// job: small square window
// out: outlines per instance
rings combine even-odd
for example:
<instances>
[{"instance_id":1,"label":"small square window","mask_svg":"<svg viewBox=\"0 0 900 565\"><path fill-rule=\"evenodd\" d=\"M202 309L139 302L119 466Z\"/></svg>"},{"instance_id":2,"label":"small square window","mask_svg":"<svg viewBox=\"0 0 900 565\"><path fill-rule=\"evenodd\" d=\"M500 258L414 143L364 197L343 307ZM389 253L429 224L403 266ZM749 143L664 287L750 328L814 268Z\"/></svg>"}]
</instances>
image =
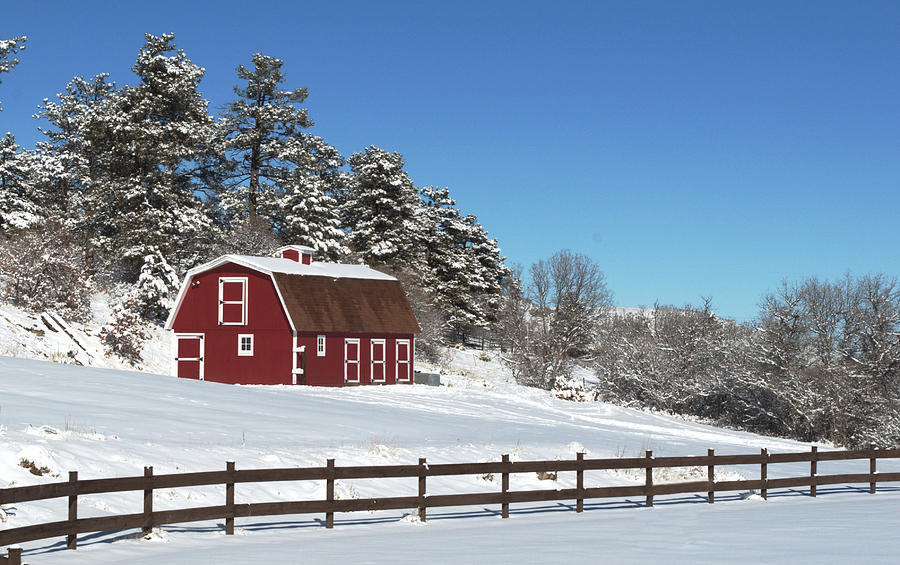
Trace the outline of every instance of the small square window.
<instances>
[{"instance_id":1,"label":"small square window","mask_svg":"<svg viewBox=\"0 0 900 565\"><path fill-rule=\"evenodd\" d=\"M318 335L317 338L317 356L326 356L326 335Z\"/></svg>"},{"instance_id":2,"label":"small square window","mask_svg":"<svg viewBox=\"0 0 900 565\"><path fill-rule=\"evenodd\" d=\"M238 334L238 356L253 356L254 344L253 345L254 338L253 334Z\"/></svg>"}]
</instances>

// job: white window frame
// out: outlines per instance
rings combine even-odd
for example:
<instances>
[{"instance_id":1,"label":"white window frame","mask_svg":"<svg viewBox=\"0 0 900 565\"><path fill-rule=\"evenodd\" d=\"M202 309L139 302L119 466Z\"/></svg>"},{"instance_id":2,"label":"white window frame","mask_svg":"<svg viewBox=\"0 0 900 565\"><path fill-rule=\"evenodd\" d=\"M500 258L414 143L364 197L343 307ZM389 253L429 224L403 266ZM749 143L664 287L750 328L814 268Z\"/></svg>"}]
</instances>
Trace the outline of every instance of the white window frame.
<instances>
[{"instance_id":1,"label":"white window frame","mask_svg":"<svg viewBox=\"0 0 900 565\"><path fill-rule=\"evenodd\" d=\"M370 339L370 381L374 383L386 383L386 339ZM379 361L375 361L374 350L376 345L380 345L382 349L382 359ZM375 367L377 364L381 364L382 379L374 379L375 371Z\"/></svg>"},{"instance_id":2,"label":"white window frame","mask_svg":"<svg viewBox=\"0 0 900 565\"><path fill-rule=\"evenodd\" d=\"M219 325L247 325L247 309L248 287L248 277L219 277L218 312L218 321ZM224 322L223 318L224 304L240 304L242 313L240 322ZM224 300L224 287L225 283L240 283L242 286L242 295L241 300L237 301L232 300L228 301Z\"/></svg>"},{"instance_id":3,"label":"white window frame","mask_svg":"<svg viewBox=\"0 0 900 565\"><path fill-rule=\"evenodd\" d=\"M205 334L201 333L174 333L175 341L175 362L174 375L180 378L178 371L178 361L194 361L199 362L199 367L198 374L199 380L205 380L204 366L205 346ZM200 339L199 358L182 358L178 357L178 342L183 339Z\"/></svg>"},{"instance_id":4,"label":"white window frame","mask_svg":"<svg viewBox=\"0 0 900 565\"><path fill-rule=\"evenodd\" d=\"M248 356L252 357L254 354L254 334L238 334L238 345L237 356ZM243 338L249 338L250 342L250 347L249 351L243 350L242 346L242 342Z\"/></svg>"},{"instance_id":5,"label":"white window frame","mask_svg":"<svg viewBox=\"0 0 900 565\"><path fill-rule=\"evenodd\" d=\"M325 335L317 335L317 356L321 357L326 356L326 344L327 340Z\"/></svg>"},{"instance_id":6,"label":"white window frame","mask_svg":"<svg viewBox=\"0 0 900 565\"><path fill-rule=\"evenodd\" d=\"M409 382L411 377L410 364L412 356L412 347L409 339L397 339L395 342L395 382ZM407 349L407 359L403 360L400 360L399 355L399 349L401 344L405 344ZM402 364L406 365L406 379L399 379L399 366Z\"/></svg>"},{"instance_id":7,"label":"white window frame","mask_svg":"<svg viewBox=\"0 0 900 565\"><path fill-rule=\"evenodd\" d=\"M345 338L344 349L344 383L359 384L361 380L360 377L361 377L359 369L359 357L361 357L360 340L359 338ZM349 360L347 354L349 344L355 344L357 347L357 358L354 360ZM347 367L350 364L354 364L357 366L356 371L356 380L348 380Z\"/></svg>"}]
</instances>

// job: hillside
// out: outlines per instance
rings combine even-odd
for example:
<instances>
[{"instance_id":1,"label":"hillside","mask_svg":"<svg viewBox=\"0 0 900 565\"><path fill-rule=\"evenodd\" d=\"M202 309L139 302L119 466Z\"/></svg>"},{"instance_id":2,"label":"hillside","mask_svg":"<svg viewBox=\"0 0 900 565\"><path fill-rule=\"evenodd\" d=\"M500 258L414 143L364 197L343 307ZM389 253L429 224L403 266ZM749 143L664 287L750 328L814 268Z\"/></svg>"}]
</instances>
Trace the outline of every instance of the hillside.
<instances>
[{"instance_id":1,"label":"hillside","mask_svg":"<svg viewBox=\"0 0 900 565\"><path fill-rule=\"evenodd\" d=\"M144 328L149 335L142 353L143 361L136 367L115 356L107 356L100 337L101 328L110 320L109 296L97 292L91 298L91 315L85 323L79 323L64 319L52 311L37 313L27 311L6 303L0 303L0 355L96 367L134 369L166 374L171 371L171 344L168 332L157 326L149 324Z\"/></svg>"},{"instance_id":2,"label":"hillside","mask_svg":"<svg viewBox=\"0 0 900 565\"><path fill-rule=\"evenodd\" d=\"M570 458L581 448L589 457L633 456L651 448L658 455L705 454L707 447L719 453L754 453L763 446L775 451L806 449L808 445L731 431L599 403L575 403L557 399L547 392L516 386L495 362L483 360L475 352L456 351L443 387L369 387L335 390L302 387L238 387L143 373L92 368L0 357L0 487L60 480L69 469L79 471L81 479L139 474L145 464L159 473L223 469L226 460L234 460L239 468L321 465L326 458L335 458L339 465L412 463L425 456L430 463L493 460L508 452L514 460ZM190 524L159 529L149 541L135 540L131 531L87 537L76 552L62 551L59 539L25 544L28 563L215 562L228 556L241 562L292 562L301 548L307 562L331 561L338 556L350 561L395 562L428 554L434 562L525 560L583 562L597 550L597 542L617 561L671 556L678 560L712 559L710 551L738 547L735 560L758 561L760 556L751 540L765 536L770 558L791 555L793 544L814 544L808 535L801 543L786 526L802 520L815 545L809 545L811 561L823 555L816 548L827 547L832 556L851 547L839 542L839 531L859 550L861 538L873 558L898 548L898 542L879 537L900 524L894 511L900 495L893 491L871 496L853 490L813 500L786 492L765 503L751 495L725 497L711 509L700 497L677 497L642 510L638 501L596 501L587 505L588 511L577 517L562 504L513 505L513 519L497 521L495 510L479 512L477 508L435 510L426 525L405 519L403 511L338 515L335 531L321 531L317 516L238 520L238 535L226 541L217 524ZM239 485L237 501L322 498L324 486L315 482ZM63 501L23 504L3 509L2 528L64 518ZM160 509L222 503L223 489L209 487L156 491L154 505ZM337 496L411 495L416 492L412 480L337 481ZM83 516L139 511L139 494L82 497L79 512ZM496 491L498 478L454 477L429 482L429 492ZM643 479L622 473L587 472L586 483L590 486L633 484ZM549 488L534 475L513 475L511 489ZM808 472L808 464L773 467L770 476ZM757 476L758 468L721 469L722 476ZM39 478L18 465L24 459L47 469ZM820 464L820 473L852 468L853 462ZM555 483L559 488L574 486L574 478L562 473Z\"/></svg>"}]
</instances>

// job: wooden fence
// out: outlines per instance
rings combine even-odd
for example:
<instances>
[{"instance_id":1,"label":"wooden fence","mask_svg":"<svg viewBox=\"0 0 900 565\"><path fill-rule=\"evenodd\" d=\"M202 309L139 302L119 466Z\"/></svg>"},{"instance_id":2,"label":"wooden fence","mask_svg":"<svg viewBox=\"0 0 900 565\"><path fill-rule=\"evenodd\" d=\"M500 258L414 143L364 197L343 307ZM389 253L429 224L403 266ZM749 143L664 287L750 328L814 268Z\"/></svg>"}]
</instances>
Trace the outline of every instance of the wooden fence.
<instances>
[{"instance_id":1,"label":"wooden fence","mask_svg":"<svg viewBox=\"0 0 900 565\"><path fill-rule=\"evenodd\" d=\"M324 467L237 470L233 462L228 462L224 471L154 475L152 467L145 467L143 476L80 480L77 472L70 472L67 482L0 489L0 504L12 504L56 498L68 498L68 520L0 530L0 547L29 541L65 536L69 550L77 548L77 534L137 528L148 534L154 526L209 520L224 520L225 534L233 535L235 518L319 513L325 515L325 528L333 528L334 513L417 508L419 518L425 522L427 508L499 504L502 518L508 518L510 503L573 500L576 512L583 512L585 499L644 496L647 507L653 505L654 496L693 493L705 493L709 503L715 503L715 492L757 490L764 499L772 488L808 487L810 496L816 496L817 485L868 483L870 493L875 493L877 483L900 481L900 472L877 473L876 460L900 458L900 449L879 450L873 446L864 450L818 452L814 446L809 452L769 453L764 448L759 454L737 455L715 455L711 448L706 456L655 457L647 450L645 457L598 459L585 459L581 452L572 460L542 461L510 461L507 454L498 462L431 464L420 458L417 465L393 465L338 467L331 458ZM325 500L235 503L235 484L307 480L326 480ZM417 478L418 496L348 499L335 499L335 480L393 478ZM158 511L153 508L154 489L225 485L224 505ZM78 496L143 490L143 512L130 514L87 518L78 518ZM426 494L427 477L500 474L501 491L457 494ZM576 488L509 491L509 475L513 473L543 473L575 472ZM584 488L584 471L645 469L645 482L641 485ZM674 483L653 484L653 468L706 467L706 480ZM869 473L820 475L816 472L819 461L869 460ZM759 479L715 481L715 467L724 465L759 465ZM771 464L809 462L809 475L769 479L767 471ZM0 565L20 565L21 550L12 547L7 558L0 557Z\"/></svg>"}]
</instances>

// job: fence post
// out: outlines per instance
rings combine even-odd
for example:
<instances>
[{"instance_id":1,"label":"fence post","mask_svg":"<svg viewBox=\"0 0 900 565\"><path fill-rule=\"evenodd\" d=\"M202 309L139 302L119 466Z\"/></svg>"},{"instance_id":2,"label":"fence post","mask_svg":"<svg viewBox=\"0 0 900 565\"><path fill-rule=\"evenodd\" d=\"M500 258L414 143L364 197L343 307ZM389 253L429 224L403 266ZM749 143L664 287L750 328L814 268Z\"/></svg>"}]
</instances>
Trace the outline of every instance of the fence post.
<instances>
[{"instance_id":1,"label":"fence post","mask_svg":"<svg viewBox=\"0 0 900 565\"><path fill-rule=\"evenodd\" d=\"M811 450L810 473L810 497L816 497L816 484L817 462L817 447L812 445Z\"/></svg>"},{"instance_id":2,"label":"fence post","mask_svg":"<svg viewBox=\"0 0 900 565\"><path fill-rule=\"evenodd\" d=\"M509 518L509 503L507 494L509 490L509 481L508 464L510 460L508 454L502 455L502 460L505 464L501 477L501 488L503 495L501 507L501 518Z\"/></svg>"},{"instance_id":3,"label":"fence post","mask_svg":"<svg viewBox=\"0 0 900 565\"><path fill-rule=\"evenodd\" d=\"M870 481L870 494L876 494L876 484L877 480L876 475L877 474L876 467L876 447L873 442L870 446L870 459L869 463Z\"/></svg>"},{"instance_id":4,"label":"fence post","mask_svg":"<svg viewBox=\"0 0 900 565\"><path fill-rule=\"evenodd\" d=\"M76 522L78 518L77 511L77 490L75 490L73 494L68 497L68 512L69 530L70 532L67 537L67 548L73 550L77 549L77 527ZM78 471L69 471L69 483L75 483L78 481Z\"/></svg>"},{"instance_id":5,"label":"fence post","mask_svg":"<svg viewBox=\"0 0 900 565\"><path fill-rule=\"evenodd\" d=\"M427 475L426 462L426 458L419 458L418 493L418 515L421 522L427 521L426 500L426 480Z\"/></svg>"},{"instance_id":6,"label":"fence post","mask_svg":"<svg viewBox=\"0 0 900 565\"><path fill-rule=\"evenodd\" d=\"M228 477L226 485L225 520L225 535L234 535L235 497L235 461L226 461L226 469Z\"/></svg>"},{"instance_id":7,"label":"fence post","mask_svg":"<svg viewBox=\"0 0 900 565\"><path fill-rule=\"evenodd\" d=\"M153 525L152 515L153 509L153 489L152 484L153 470L152 466L144 467L145 488L144 493L143 504L144 524L142 530L142 534L145 536L151 534Z\"/></svg>"},{"instance_id":8,"label":"fence post","mask_svg":"<svg viewBox=\"0 0 900 565\"><path fill-rule=\"evenodd\" d=\"M577 472L576 470L577 482L576 486L578 493L578 497L576 503L576 512L579 513L583 512L584 494L584 453L579 451L576 455L577 461Z\"/></svg>"},{"instance_id":9,"label":"fence post","mask_svg":"<svg viewBox=\"0 0 900 565\"><path fill-rule=\"evenodd\" d=\"M708 503L713 504L715 500L715 467L714 460L709 462L707 469L708 489ZM715 454L713 449L708 449L708 457L712 458Z\"/></svg>"},{"instance_id":10,"label":"fence post","mask_svg":"<svg viewBox=\"0 0 900 565\"><path fill-rule=\"evenodd\" d=\"M647 450L645 455L647 460L646 467L646 479L645 483L646 495L646 499L645 503L647 507L653 507L653 496L652 492L653 486L653 469L652 462L653 454L652 450Z\"/></svg>"},{"instance_id":11,"label":"fence post","mask_svg":"<svg viewBox=\"0 0 900 565\"><path fill-rule=\"evenodd\" d=\"M7 560L8 565L21 565L21 559L22 549L19 547L9 547L7 551L8 551L8 555Z\"/></svg>"},{"instance_id":12,"label":"fence post","mask_svg":"<svg viewBox=\"0 0 900 565\"><path fill-rule=\"evenodd\" d=\"M767 500L767 468L768 454L766 448L761 448L761 454L762 458L760 475L761 481L761 497L765 500Z\"/></svg>"},{"instance_id":13,"label":"fence post","mask_svg":"<svg viewBox=\"0 0 900 565\"><path fill-rule=\"evenodd\" d=\"M326 501L329 503L328 508L330 510L326 512L326 528L330 529L333 528L334 522L333 501L334 503L334 480L335 470L334 459L327 459L327 468L326 497Z\"/></svg>"}]
</instances>

